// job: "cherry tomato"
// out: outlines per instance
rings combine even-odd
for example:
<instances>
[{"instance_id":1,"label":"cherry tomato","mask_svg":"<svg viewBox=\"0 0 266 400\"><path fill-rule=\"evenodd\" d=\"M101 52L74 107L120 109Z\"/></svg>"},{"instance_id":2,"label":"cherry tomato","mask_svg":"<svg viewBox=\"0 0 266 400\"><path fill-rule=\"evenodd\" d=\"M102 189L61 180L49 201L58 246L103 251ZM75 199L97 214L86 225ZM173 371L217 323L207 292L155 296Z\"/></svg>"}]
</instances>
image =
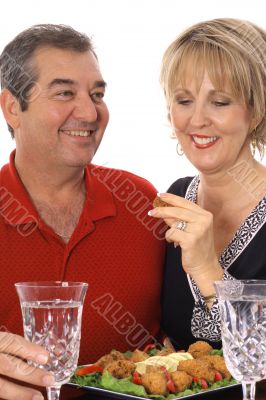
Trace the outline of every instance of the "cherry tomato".
<instances>
[{"instance_id":1,"label":"cherry tomato","mask_svg":"<svg viewBox=\"0 0 266 400\"><path fill-rule=\"evenodd\" d=\"M133 373L133 383L139 385L143 384L142 383L140 374L136 371Z\"/></svg>"},{"instance_id":2,"label":"cherry tomato","mask_svg":"<svg viewBox=\"0 0 266 400\"><path fill-rule=\"evenodd\" d=\"M222 375L219 371L215 371L215 382L221 381L223 379Z\"/></svg>"},{"instance_id":3,"label":"cherry tomato","mask_svg":"<svg viewBox=\"0 0 266 400\"><path fill-rule=\"evenodd\" d=\"M167 388L169 392L174 393L176 392L176 389L174 383L172 379L169 379L167 382Z\"/></svg>"},{"instance_id":4,"label":"cherry tomato","mask_svg":"<svg viewBox=\"0 0 266 400\"><path fill-rule=\"evenodd\" d=\"M206 380L207 379L201 378L200 381L202 389L208 389L208 384Z\"/></svg>"},{"instance_id":5,"label":"cherry tomato","mask_svg":"<svg viewBox=\"0 0 266 400\"><path fill-rule=\"evenodd\" d=\"M96 372L103 372L103 368L99 366L94 364L95 365L84 366L86 367L80 368L80 369L76 371L76 375L82 376L85 375L90 374Z\"/></svg>"},{"instance_id":6,"label":"cherry tomato","mask_svg":"<svg viewBox=\"0 0 266 400\"><path fill-rule=\"evenodd\" d=\"M148 351L156 347L156 345L154 344L150 344L146 345L143 351L147 353Z\"/></svg>"}]
</instances>

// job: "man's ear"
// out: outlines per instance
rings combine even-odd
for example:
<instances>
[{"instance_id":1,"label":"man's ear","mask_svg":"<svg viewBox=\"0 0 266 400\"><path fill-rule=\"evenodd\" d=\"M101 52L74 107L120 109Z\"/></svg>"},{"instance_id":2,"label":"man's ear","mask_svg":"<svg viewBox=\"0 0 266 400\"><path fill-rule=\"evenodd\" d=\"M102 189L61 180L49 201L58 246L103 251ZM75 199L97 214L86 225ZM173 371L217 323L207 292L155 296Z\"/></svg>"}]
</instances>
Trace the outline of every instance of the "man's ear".
<instances>
[{"instance_id":1,"label":"man's ear","mask_svg":"<svg viewBox=\"0 0 266 400\"><path fill-rule=\"evenodd\" d=\"M6 121L14 130L19 127L20 123L20 114L21 110L19 102L17 98L11 94L11 92L7 89L5 89L1 92L0 97L0 102L3 114Z\"/></svg>"}]
</instances>

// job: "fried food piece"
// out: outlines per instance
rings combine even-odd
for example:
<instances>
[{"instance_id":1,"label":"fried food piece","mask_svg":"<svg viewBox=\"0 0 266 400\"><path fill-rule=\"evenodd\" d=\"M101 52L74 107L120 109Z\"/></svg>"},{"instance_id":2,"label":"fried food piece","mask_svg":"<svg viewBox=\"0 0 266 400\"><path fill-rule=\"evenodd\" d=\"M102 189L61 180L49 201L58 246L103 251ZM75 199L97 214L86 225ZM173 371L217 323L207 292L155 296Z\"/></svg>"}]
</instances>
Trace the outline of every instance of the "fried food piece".
<instances>
[{"instance_id":1,"label":"fried food piece","mask_svg":"<svg viewBox=\"0 0 266 400\"><path fill-rule=\"evenodd\" d=\"M149 365L149 363L146 367L145 373L148 374L146 373L155 372L160 372L160 373L164 372L163 367L159 365Z\"/></svg>"},{"instance_id":2,"label":"fried food piece","mask_svg":"<svg viewBox=\"0 0 266 400\"><path fill-rule=\"evenodd\" d=\"M158 196L154 199L153 204L154 209L156 207L169 207L170 205L165 202L159 197Z\"/></svg>"},{"instance_id":3,"label":"fried food piece","mask_svg":"<svg viewBox=\"0 0 266 400\"><path fill-rule=\"evenodd\" d=\"M137 349L133 351L132 355L129 360L135 363L143 361L147 359L148 357L149 359L149 355L146 353Z\"/></svg>"},{"instance_id":4,"label":"fried food piece","mask_svg":"<svg viewBox=\"0 0 266 400\"><path fill-rule=\"evenodd\" d=\"M188 352L192 355L192 357L196 359L209 354L213 349L207 342L203 341L197 341L189 346Z\"/></svg>"},{"instance_id":5,"label":"fried food piece","mask_svg":"<svg viewBox=\"0 0 266 400\"><path fill-rule=\"evenodd\" d=\"M117 360L124 360L126 359L124 355L120 352L115 350L112 350L109 354L102 356L95 364L100 366L103 368Z\"/></svg>"},{"instance_id":6,"label":"fried food piece","mask_svg":"<svg viewBox=\"0 0 266 400\"><path fill-rule=\"evenodd\" d=\"M207 361L210 366L216 371L220 372L223 377L223 378L230 379L231 379L231 375L226 366L225 361L223 357L219 355L209 355L201 358L202 360Z\"/></svg>"},{"instance_id":7,"label":"fried food piece","mask_svg":"<svg viewBox=\"0 0 266 400\"><path fill-rule=\"evenodd\" d=\"M184 371L176 371L170 374L173 381L175 385L176 389L177 392L181 392L186 390L192 384L193 378Z\"/></svg>"},{"instance_id":8,"label":"fried food piece","mask_svg":"<svg viewBox=\"0 0 266 400\"><path fill-rule=\"evenodd\" d=\"M148 393L152 394L163 395L167 394L167 383L165 375L162 371L156 371L152 372L148 372L144 374L141 376L142 384L145 388L147 392Z\"/></svg>"},{"instance_id":9,"label":"fried food piece","mask_svg":"<svg viewBox=\"0 0 266 400\"><path fill-rule=\"evenodd\" d=\"M128 377L132 375L135 370L136 367L134 363L128 360L116 360L118 361L113 361L112 363L107 365L104 369L104 371L107 370L111 373L114 377L119 379Z\"/></svg>"},{"instance_id":10,"label":"fried food piece","mask_svg":"<svg viewBox=\"0 0 266 400\"><path fill-rule=\"evenodd\" d=\"M190 360L180 361L180 362L177 368L178 371L183 371L190 375L191 377L202 378L206 379L208 381L213 382L215 379L215 373L214 369L210 366L208 362L201 359L192 359L194 360Z\"/></svg>"},{"instance_id":11,"label":"fried food piece","mask_svg":"<svg viewBox=\"0 0 266 400\"><path fill-rule=\"evenodd\" d=\"M166 356L173 353L173 349L171 348L165 348L156 353L156 356Z\"/></svg>"}]
</instances>

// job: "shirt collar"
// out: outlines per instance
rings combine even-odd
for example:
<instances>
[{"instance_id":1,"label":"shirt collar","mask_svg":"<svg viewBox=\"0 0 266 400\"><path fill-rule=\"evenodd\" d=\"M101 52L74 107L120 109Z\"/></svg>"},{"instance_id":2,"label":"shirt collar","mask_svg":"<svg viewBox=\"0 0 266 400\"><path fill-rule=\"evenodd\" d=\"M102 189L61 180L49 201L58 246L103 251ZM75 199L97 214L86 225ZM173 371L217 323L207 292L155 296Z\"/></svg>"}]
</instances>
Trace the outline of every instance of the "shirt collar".
<instances>
[{"instance_id":1,"label":"shirt collar","mask_svg":"<svg viewBox=\"0 0 266 400\"><path fill-rule=\"evenodd\" d=\"M20 178L16 169L14 160L15 158L15 149L10 156L10 163L1 168L0 181L0 213L3 217L6 223L10 225L16 225L32 223L39 224L40 222L40 218L31 200L29 195ZM94 165L90 165L85 168L86 196L85 206L82 213L84 218L94 221L107 217L116 215L116 209L111 191L98 178L97 174L93 174L94 168L101 168Z\"/></svg>"}]
</instances>

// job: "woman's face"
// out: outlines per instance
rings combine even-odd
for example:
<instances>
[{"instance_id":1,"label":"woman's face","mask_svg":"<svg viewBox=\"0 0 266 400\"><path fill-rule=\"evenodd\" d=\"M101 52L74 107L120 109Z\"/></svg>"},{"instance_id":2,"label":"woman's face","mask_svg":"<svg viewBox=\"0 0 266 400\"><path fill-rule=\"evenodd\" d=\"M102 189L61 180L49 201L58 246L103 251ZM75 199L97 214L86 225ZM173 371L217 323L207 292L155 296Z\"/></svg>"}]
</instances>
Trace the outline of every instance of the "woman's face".
<instances>
[{"instance_id":1,"label":"woman's face","mask_svg":"<svg viewBox=\"0 0 266 400\"><path fill-rule=\"evenodd\" d=\"M222 170L226 170L235 165L238 161L252 157L249 146L248 133L250 129L252 117L251 113L246 106L233 96L229 89L225 84L224 91L217 91L213 85L207 73L206 72L199 88L195 79L188 82L185 87L178 87L174 90L170 106L170 119L176 135L185 154L191 162L200 172L207 173L214 173Z\"/></svg>"}]
</instances>

